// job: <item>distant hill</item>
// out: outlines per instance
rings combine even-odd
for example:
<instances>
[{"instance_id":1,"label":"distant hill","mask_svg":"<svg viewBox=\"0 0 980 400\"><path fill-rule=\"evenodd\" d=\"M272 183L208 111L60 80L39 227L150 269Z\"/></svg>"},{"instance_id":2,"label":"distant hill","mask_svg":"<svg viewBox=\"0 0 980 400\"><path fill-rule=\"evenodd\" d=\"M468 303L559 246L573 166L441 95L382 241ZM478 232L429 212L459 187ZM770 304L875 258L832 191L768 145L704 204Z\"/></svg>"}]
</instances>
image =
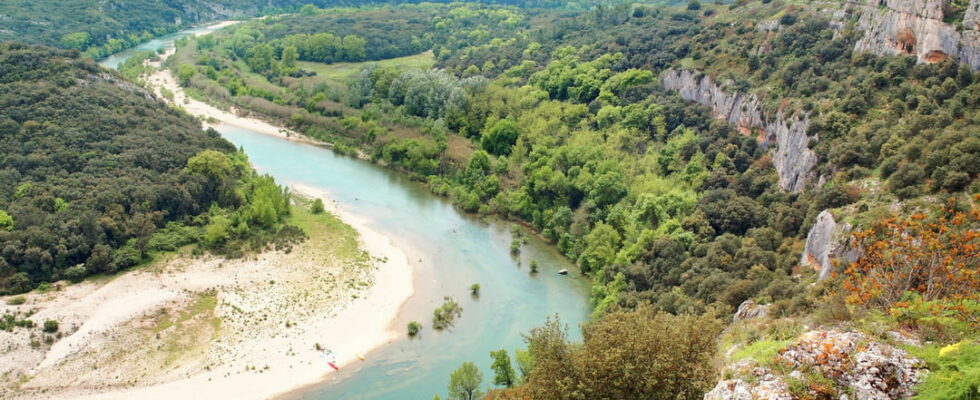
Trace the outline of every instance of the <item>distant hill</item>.
<instances>
[{"instance_id":1,"label":"distant hill","mask_svg":"<svg viewBox=\"0 0 980 400\"><path fill-rule=\"evenodd\" d=\"M270 189L272 178L258 178L234 147L215 133L202 130L198 121L166 105L148 92L72 51L12 43L0 44L0 242L0 294L30 290L38 284L59 279L77 279L91 274L108 273L140 263L153 250L169 250L205 239L204 225L221 223L225 230L209 230L208 248L221 249L225 242L235 239L226 230L230 221L245 227L239 237L262 231L250 218L257 212L245 211L260 189L270 192L276 211L265 227L274 227L284 209L283 192Z\"/></svg>"},{"instance_id":2,"label":"distant hill","mask_svg":"<svg viewBox=\"0 0 980 400\"><path fill-rule=\"evenodd\" d=\"M44 0L10 0L0 2L0 41L10 40L90 51L86 54L97 59L154 37L193 24L222 19L249 17L270 13L297 11L306 4L322 7L340 7L379 4L415 3L419 1L399 0L365 1L359 0L175 0L166 1L144 0ZM529 7L564 8L589 8L597 4L621 3L619 0L483 0L475 2ZM437 0L432 2L445 3L450 1Z\"/></svg>"}]
</instances>

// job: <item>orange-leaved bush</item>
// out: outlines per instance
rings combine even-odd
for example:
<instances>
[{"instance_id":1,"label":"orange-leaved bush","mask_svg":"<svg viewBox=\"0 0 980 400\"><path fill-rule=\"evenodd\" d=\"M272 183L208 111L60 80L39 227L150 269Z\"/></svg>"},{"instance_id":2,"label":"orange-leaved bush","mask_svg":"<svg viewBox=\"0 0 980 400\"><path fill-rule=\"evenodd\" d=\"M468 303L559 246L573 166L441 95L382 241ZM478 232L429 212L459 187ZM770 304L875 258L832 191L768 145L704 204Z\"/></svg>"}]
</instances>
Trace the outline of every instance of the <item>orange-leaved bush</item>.
<instances>
[{"instance_id":1,"label":"orange-leaved bush","mask_svg":"<svg viewBox=\"0 0 980 400\"><path fill-rule=\"evenodd\" d=\"M952 198L935 217L931 217L922 212L906 217L893 216L873 224L870 228L853 234L854 245L864 253L844 271L845 285L850 303L869 305L889 309L901 300L906 293L916 293L926 301L946 299L961 300L980 300L980 274L977 269L980 264L980 211L972 203L965 212L959 208Z\"/></svg>"}]
</instances>

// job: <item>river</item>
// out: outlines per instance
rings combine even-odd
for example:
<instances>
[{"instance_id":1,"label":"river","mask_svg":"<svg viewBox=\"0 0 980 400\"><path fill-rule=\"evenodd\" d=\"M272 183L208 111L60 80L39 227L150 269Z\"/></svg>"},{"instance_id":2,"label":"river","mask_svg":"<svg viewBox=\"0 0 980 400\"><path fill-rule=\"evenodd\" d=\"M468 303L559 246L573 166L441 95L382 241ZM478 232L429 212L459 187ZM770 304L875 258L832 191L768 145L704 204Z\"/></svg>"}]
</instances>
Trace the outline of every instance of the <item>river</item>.
<instances>
[{"instance_id":1,"label":"river","mask_svg":"<svg viewBox=\"0 0 980 400\"><path fill-rule=\"evenodd\" d=\"M123 62L137 53L149 50L154 51L161 49L168 50L173 48L176 40L193 35L201 35L210 33L223 27L222 23L216 23L187 29L155 38L136 46L111 55L99 61L100 65L113 69L117 69Z\"/></svg>"},{"instance_id":2,"label":"river","mask_svg":"<svg viewBox=\"0 0 980 400\"><path fill-rule=\"evenodd\" d=\"M403 306L394 324L401 328L414 319L426 327L416 339L406 337L366 355L366 361L352 363L322 382L284 395L286 399L430 399L436 394L445 397L450 372L466 361L475 362L484 372L484 390L492 385L490 350L506 349L511 352L524 346L521 334L557 315L569 326L571 338L579 338L578 325L587 319L589 282L578 273L578 269L549 244L532 235L518 256L509 252L511 224L491 218L483 219L461 213L446 200L433 195L423 186L401 174L365 161L337 154L327 149L293 142L230 125L219 125L218 130L225 138L243 149L258 172L269 174L282 184L300 184L327 191L351 213L369 220L372 228L390 237L396 245L404 249L415 265L415 294ZM433 311L447 295L460 302L464 312L452 328L441 332L429 328ZM157 43L166 47L178 38L196 32L184 31L169 36L169 43ZM468 289L473 282L481 284L480 297L472 297ZM540 264L540 273L531 274L528 267L532 259ZM573 272L568 276L556 274L563 267Z\"/></svg>"}]
</instances>

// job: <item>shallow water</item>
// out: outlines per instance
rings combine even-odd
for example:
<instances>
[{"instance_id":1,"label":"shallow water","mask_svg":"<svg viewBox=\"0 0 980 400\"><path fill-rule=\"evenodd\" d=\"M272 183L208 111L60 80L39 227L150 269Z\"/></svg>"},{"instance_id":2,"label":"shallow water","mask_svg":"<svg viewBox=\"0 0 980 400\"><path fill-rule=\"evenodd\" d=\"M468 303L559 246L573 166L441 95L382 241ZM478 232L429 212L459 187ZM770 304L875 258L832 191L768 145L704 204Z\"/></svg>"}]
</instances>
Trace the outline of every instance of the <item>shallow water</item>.
<instances>
[{"instance_id":1,"label":"shallow water","mask_svg":"<svg viewBox=\"0 0 980 400\"><path fill-rule=\"evenodd\" d=\"M405 250L415 265L415 294L403 307L395 324L402 331L409 321L417 320L426 327L416 339L404 338L368 354L367 359L344 367L323 382L285 395L285 399L430 399L436 394L444 396L450 372L465 361L475 362L483 369L485 387L492 382L490 350L523 348L522 334L557 313L572 329L572 337L578 337L578 326L588 315L588 281L577 274L577 269L545 242L533 236L517 257L510 255L510 224L495 220L482 220L459 212L449 203L403 175L364 161L336 154L329 150L297 143L223 124L218 129L226 139L243 148L258 171L272 175L282 184L301 184L325 190L349 212L370 220L371 227L393 239L396 245ZM452 329L440 332L429 329L433 310L441 304L445 295L460 301L464 313ZM481 284L480 296L476 299L469 294L471 283ZM540 272L534 276L528 272L531 259L540 263ZM573 271L572 276L558 276L557 271L563 267Z\"/></svg>"}]
</instances>

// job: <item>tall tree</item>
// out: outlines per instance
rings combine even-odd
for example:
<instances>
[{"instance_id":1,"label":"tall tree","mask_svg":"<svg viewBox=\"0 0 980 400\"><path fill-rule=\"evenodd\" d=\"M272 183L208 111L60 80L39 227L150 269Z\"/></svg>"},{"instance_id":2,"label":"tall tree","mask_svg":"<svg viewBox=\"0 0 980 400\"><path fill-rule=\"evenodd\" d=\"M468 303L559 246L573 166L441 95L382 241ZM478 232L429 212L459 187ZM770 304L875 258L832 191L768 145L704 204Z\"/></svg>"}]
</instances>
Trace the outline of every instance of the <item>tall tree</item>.
<instances>
[{"instance_id":1,"label":"tall tree","mask_svg":"<svg viewBox=\"0 0 980 400\"><path fill-rule=\"evenodd\" d=\"M3 210L0 210L0 229L13 230L14 226L14 221L12 217L8 213Z\"/></svg>"},{"instance_id":2,"label":"tall tree","mask_svg":"<svg viewBox=\"0 0 980 400\"><path fill-rule=\"evenodd\" d=\"M523 390L533 399L564 399L571 398L604 399L700 399L716 378L712 362L716 348L716 338L721 330L721 322L711 315L693 316L687 315L677 316L657 311L650 305L642 305L634 310L619 310L608 313L583 328L584 343L579 346L569 343L564 329L556 320L549 321L545 326L532 330L526 338L534 364Z\"/></svg>"},{"instance_id":3,"label":"tall tree","mask_svg":"<svg viewBox=\"0 0 980 400\"><path fill-rule=\"evenodd\" d=\"M491 351L490 355L493 360L491 367L495 371L494 380L494 384L499 386L512 387L515 382L515 372L512 366L511 359L507 351L502 349L495 351Z\"/></svg>"},{"instance_id":4,"label":"tall tree","mask_svg":"<svg viewBox=\"0 0 980 400\"><path fill-rule=\"evenodd\" d=\"M471 362L464 362L460 367L451 374L449 386L449 400L476 400L482 398L483 392L479 389L483 376L478 367Z\"/></svg>"},{"instance_id":5,"label":"tall tree","mask_svg":"<svg viewBox=\"0 0 980 400\"><path fill-rule=\"evenodd\" d=\"M282 50L280 72L283 75L289 75L296 72L297 67L298 51L295 46L287 46Z\"/></svg>"}]
</instances>

